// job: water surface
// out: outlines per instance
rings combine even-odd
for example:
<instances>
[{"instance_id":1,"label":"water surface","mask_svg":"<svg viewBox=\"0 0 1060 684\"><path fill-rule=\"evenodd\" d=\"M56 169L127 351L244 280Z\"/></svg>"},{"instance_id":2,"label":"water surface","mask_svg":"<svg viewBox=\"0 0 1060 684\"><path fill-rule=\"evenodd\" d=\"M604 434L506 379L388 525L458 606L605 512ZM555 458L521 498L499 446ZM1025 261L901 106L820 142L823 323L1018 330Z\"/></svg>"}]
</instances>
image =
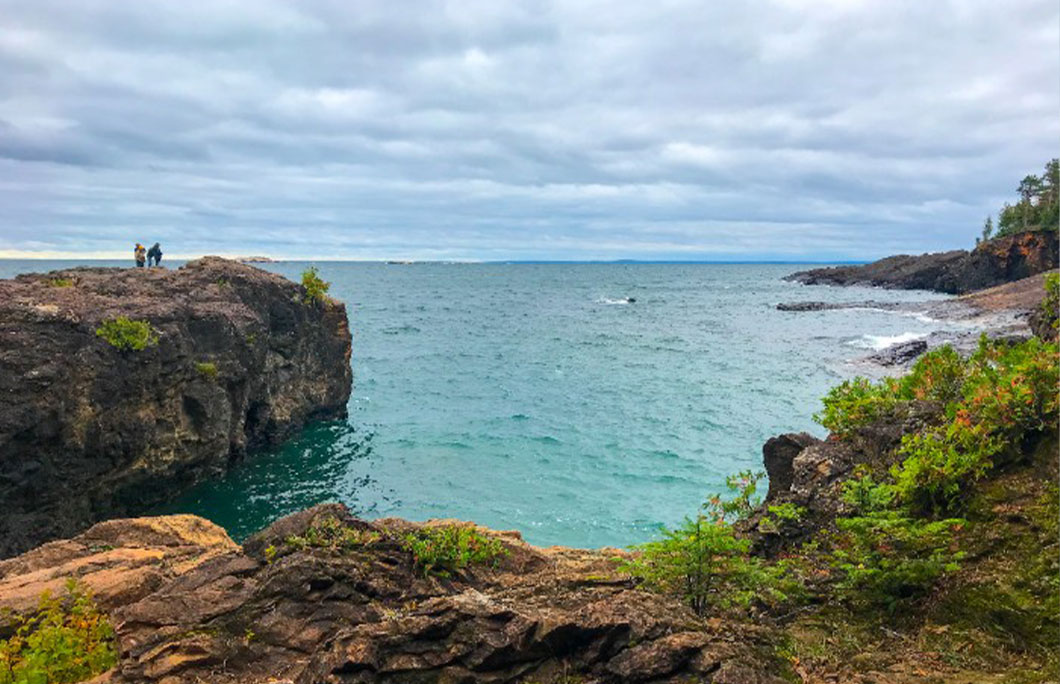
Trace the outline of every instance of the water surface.
<instances>
[{"instance_id":1,"label":"water surface","mask_svg":"<svg viewBox=\"0 0 1060 684\"><path fill-rule=\"evenodd\" d=\"M673 524L692 511L734 471L761 467L761 444L772 435L788 431L822 432L811 420L821 397L835 382L870 369L850 362L890 342L953 326L921 317L864 309L793 313L774 310L778 301L922 300L936 295L851 288L810 287L781 281L794 265L564 264L415 264L319 263L321 275L332 283L332 294L347 303L353 335L354 390L348 421L313 426L284 446L253 457L223 479L202 484L164 510L198 513L223 525L238 539L280 515L323 501L342 500L363 516L454 517L521 532L533 543L583 546L626 545L648 539L661 523ZM0 276L62 264L0 262ZM276 263L262 266L296 280L306 263Z\"/></svg>"}]
</instances>

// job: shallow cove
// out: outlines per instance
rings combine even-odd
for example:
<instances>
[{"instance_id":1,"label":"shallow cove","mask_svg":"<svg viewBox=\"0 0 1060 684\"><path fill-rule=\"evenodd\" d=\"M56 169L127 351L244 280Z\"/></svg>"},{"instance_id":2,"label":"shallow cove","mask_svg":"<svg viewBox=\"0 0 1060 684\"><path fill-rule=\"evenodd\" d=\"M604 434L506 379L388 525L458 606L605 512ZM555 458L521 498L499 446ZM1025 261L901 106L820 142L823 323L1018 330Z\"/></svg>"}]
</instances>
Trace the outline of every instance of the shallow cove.
<instances>
[{"instance_id":1,"label":"shallow cove","mask_svg":"<svg viewBox=\"0 0 1060 684\"><path fill-rule=\"evenodd\" d=\"M531 543L582 546L624 545L648 539L661 523L675 524L737 470L760 467L762 442L781 431L818 430L811 420L821 395L839 380L871 369L850 363L881 339L927 333L946 324L885 311L845 310L786 314L773 308L780 301L922 300L934 295L849 288L807 287L780 280L798 265L564 264L425 264L405 265L321 263L321 274L350 309L355 387L347 422L317 425L277 450L254 456L222 479L204 484L165 508L166 512L193 512L215 520L239 539L281 515L324 501L342 500L364 517L453 517L473 520L497 529L520 529ZM306 264L280 263L263 265L296 280Z\"/></svg>"}]
</instances>

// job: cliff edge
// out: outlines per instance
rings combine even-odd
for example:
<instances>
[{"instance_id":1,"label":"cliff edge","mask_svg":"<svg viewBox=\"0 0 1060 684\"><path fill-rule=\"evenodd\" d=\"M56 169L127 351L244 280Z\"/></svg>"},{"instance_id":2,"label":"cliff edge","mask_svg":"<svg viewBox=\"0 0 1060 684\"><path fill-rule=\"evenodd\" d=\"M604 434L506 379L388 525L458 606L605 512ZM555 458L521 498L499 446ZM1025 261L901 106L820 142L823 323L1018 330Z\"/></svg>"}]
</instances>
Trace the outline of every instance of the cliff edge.
<instances>
[{"instance_id":1,"label":"cliff edge","mask_svg":"<svg viewBox=\"0 0 1060 684\"><path fill-rule=\"evenodd\" d=\"M255 448L278 443L312 420L344 417L351 388L351 337L343 303L307 299L300 286L274 274L213 256L191 262L177 270L88 268L24 275L0 284L0 558L13 555L50 539L72 536L99 520L144 512L196 481L217 474Z\"/></svg>"},{"instance_id":2,"label":"cliff edge","mask_svg":"<svg viewBox=\"0 0 1060 684\"><path fill-rule=\"evenodd\" d=\"M369 522L356 519L340 504L326 504L283 518L238 547L216 525L191 515L101 522L77 538L49 543L17 558L0 562L0 638L4 637L4 611L26 612L44 590L60 596L65 578L74 577L90 590L115 627L118 666L92 681L101 684L137 683L348 684L374 682L651 682L722 684L784 684L769 672L778 668L767 628L743 622L699 618L679 599L643 591L617 569L613 552L529 546L514 532L496 532L451 520L420 524L394 519ZM415 564L402 539L431 530L471 529L503 550L499 560L449 573L428 573Z\"/></svg>"},{"instance_id":3,"label":"cliff edge","mask_svg":"<svg viewBox=\"0 0 1060 684\"><path fill-rule=\"evenodd\" d=\"M970 252L963 250L917 255L895 255L866 265L844 266L814 269L791 274L784 279L807 284L850 285L865 285L896 289L927 289L952 294L962 294L1018 280L1056 268L1060 259L1060 242L1057 231L1042 231L1021 233L991 240L980 245Z\"/></svg>"}]
</instances>

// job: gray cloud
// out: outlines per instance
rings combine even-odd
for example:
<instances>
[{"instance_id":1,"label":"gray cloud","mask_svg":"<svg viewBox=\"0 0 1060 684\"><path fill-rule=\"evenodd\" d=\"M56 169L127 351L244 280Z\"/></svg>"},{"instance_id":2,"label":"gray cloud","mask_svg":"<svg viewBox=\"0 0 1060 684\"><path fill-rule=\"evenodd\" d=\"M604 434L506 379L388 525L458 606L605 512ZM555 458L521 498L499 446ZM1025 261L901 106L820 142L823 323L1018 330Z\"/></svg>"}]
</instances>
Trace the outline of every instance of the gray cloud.
<instances>
[{"instance_id":1,"label":"gray cloud","mask_svg":"<svg viewBox=\"0 0 1060 684\"><path fill-rule=\"evenodd\" d=\"M985 215L1010 197L1017 180L1055 155L1060 128L1060 13L1052 0L922 2L887 0L755 0L747 3L491 2L264 2L257 0L143 2L0 0L0 250L126 252L131 240L162 241L171 254L267 252L285 256L487 258L802 258L867 257L968 245Z\"/></svg>"}]
</instances>

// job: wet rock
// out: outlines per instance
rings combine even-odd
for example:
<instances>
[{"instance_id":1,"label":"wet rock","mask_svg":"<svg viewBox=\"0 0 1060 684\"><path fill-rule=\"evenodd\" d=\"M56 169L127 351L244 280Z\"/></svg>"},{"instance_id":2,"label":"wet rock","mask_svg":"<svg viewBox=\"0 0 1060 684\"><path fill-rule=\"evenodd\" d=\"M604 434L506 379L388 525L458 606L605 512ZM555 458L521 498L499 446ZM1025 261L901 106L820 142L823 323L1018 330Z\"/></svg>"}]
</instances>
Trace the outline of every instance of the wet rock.
<instances>
[{"instance_id":1,"label":"wet rock","mask_svg":"<svg viewBox=\"0 0 1060 684\"><path fill-rule=\"evenodd\" d=\"M913 340L908 342L895 344L867 357L868 361L885 366L905 366L928 350L928 342L924 340Z\"/></svg>"},{"instance_id":2,"label":"wet rock","mask_svg":"<svg viewBox=\"0 0 1060 684\"><path fill-rule=\"evenodd\" d=\"M351 340L344 306L340 302L303 303L300 286L274 274L211 256L176 270L81 268L0 281L0 558L11 555L50 539L73 534L102 519L142 512L170 498L191 483L218 474L252 450L280 442L311 420L344 417L351 386ZM119 316L149 322L158 335L158 343L140 351L119 351L95 333L102 322Z\"/></svg>"}]
</instances>

